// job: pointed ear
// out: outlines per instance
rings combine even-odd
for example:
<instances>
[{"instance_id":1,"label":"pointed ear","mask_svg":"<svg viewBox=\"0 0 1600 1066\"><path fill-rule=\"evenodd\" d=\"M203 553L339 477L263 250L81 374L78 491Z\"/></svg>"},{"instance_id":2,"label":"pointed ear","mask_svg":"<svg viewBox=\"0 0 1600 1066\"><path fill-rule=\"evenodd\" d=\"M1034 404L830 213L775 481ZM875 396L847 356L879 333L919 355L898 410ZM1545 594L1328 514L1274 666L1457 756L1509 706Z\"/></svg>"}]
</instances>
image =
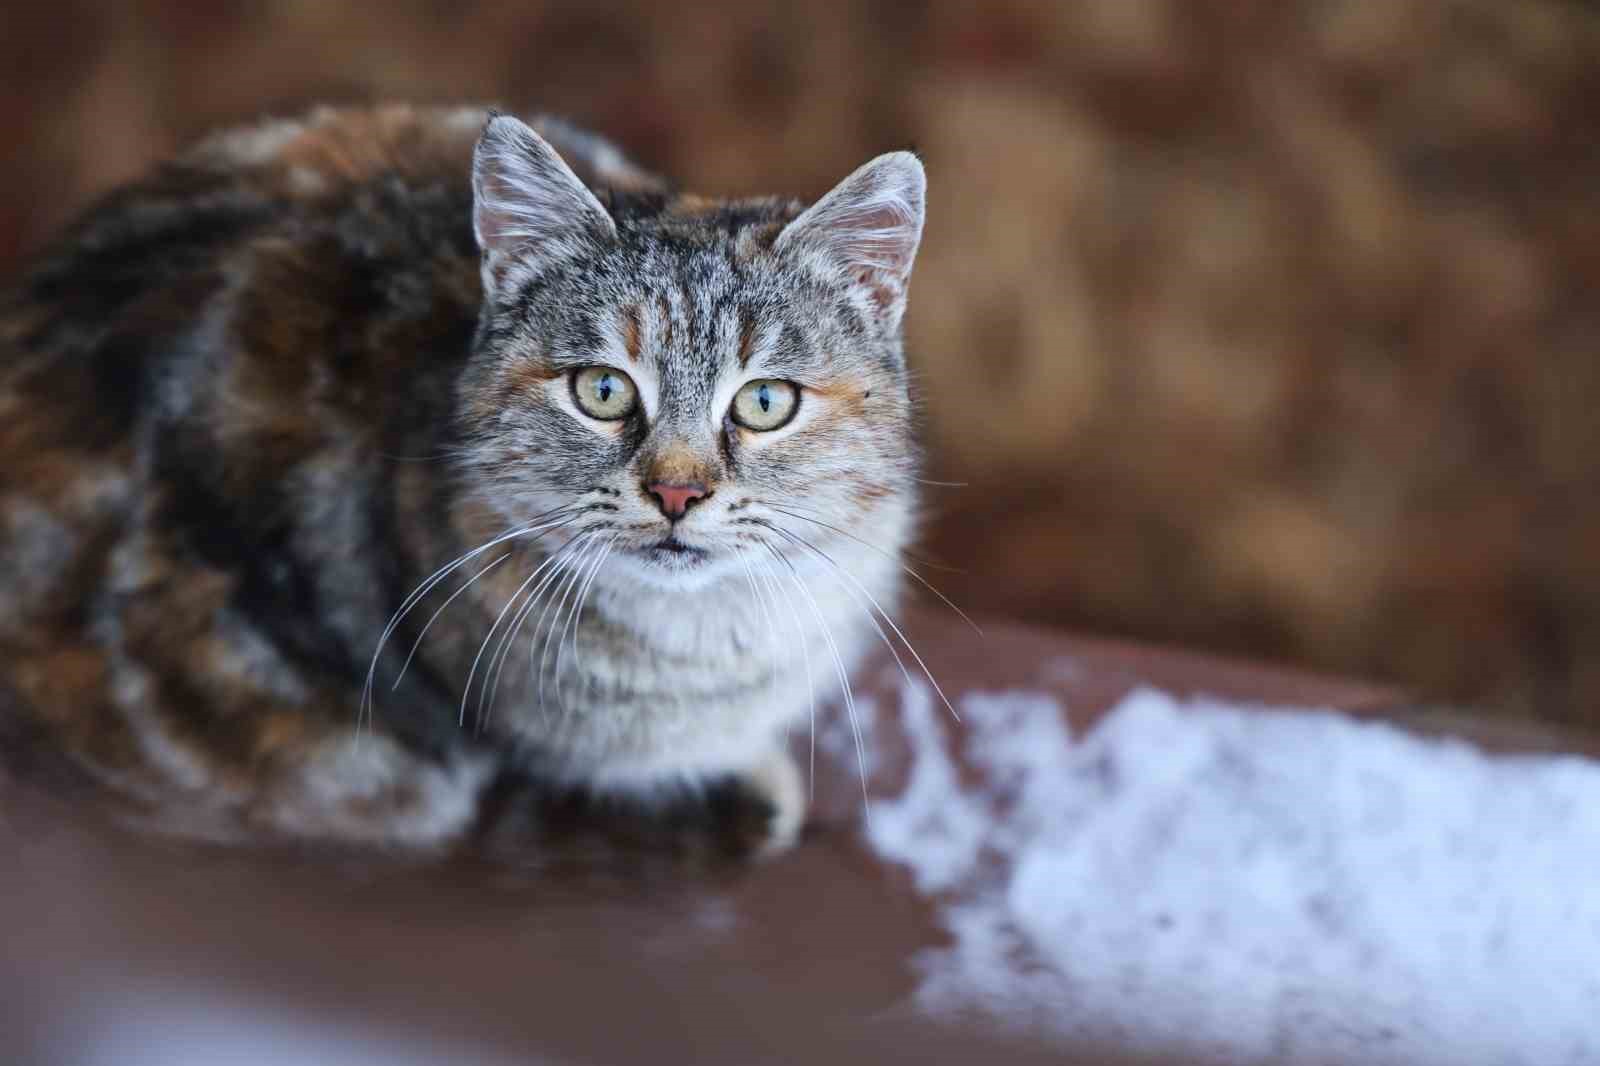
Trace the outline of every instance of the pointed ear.
<instances>
[{"instance_id":1,"label":"pointed ear","mask_svg":"<svg viewBox=\"0 0 1600 1066\"><path fill-rule=\"evenodd\" d=\"M922 165L914 154L902 151L885 154L865 164L786 226L774 244L777 251L806 249L823 255L861 286L891 327L897 326L904 309L908 281L923 228L926 180Z\"/></svg>"},{"instance_id":2,"label":"pointed ear","mask_svg":"<svg viewBox=\"0 0 1600 1066\"><path fill-rule=\"evenodd\" d=\"M473 163L474 231L483 256L483 274L486 290L497 286L511 263L524 263L536 267L582 249L586 244L615 238L615 224L607 211L548 143L526 124L511 116L492 113L475 147Z\"/></svg>"}]
</instances>

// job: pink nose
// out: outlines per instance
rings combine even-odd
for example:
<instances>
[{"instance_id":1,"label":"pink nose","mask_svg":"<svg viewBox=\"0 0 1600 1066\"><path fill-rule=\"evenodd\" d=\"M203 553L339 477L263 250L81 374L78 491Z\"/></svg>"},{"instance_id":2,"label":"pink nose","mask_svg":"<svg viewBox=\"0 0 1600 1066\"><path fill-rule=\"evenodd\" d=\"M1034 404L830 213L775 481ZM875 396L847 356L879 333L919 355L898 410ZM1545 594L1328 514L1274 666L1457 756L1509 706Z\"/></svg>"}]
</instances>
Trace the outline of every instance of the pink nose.
<instances>
[{"instance_id":1,"label":"pink nose","mask_svg":"<svg viewBox=\"0 0 1600 1066\"><path fill-rule=\"evenodd\" d=\"M681 519L693 503L710 495L709 491L704 485L693 483L682 484L660 483L653 483L647 486L648 493L656 498L657 504L664 515L674 521Z\"/></svg>"}]
</instances>

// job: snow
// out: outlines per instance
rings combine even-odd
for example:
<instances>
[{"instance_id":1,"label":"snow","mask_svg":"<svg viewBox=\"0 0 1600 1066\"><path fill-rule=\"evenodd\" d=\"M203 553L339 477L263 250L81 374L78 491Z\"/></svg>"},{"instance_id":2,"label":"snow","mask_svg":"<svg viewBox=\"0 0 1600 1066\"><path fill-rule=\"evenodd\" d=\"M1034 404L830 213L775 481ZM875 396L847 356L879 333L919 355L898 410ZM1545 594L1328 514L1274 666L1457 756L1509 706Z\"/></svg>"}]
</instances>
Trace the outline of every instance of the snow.
<instances>
[{"instance_id":1,"label":"snow","mask_svg":"<svg viewBox=\"0 0 1600 1066\"><path fill-rule=\"evenodd\" d=\"M1577 757L1491 757L1459 742L1421 739L1390 726L1323 711L1243 708L1211 700L1180 701L1152 689L1135 691L1077 741L1052 695L1028 692L972 694L960 703L966 757L986 780L960 773L947 753L949 716L924 684L902 689L902 717L913 748L909 773L898 795L875 797L864 831L878 853L908 868L918 889L934 899L951 944L921 954L916 1007L942 1017L984 1016L995 1023L1117 1043L1194 1062L1600 1064L1600 765Z\"/></svg>"}]
</instances>

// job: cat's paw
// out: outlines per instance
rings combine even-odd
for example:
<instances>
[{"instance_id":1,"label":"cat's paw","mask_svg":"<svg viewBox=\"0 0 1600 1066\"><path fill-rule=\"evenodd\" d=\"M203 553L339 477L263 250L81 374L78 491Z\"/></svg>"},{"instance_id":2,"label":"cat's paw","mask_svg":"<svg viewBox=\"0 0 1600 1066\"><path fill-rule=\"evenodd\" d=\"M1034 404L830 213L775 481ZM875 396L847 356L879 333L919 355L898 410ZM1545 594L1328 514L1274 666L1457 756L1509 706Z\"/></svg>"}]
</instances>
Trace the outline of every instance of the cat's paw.
<instances>
[{"instance_id":1,"label":"cat's paw","mask_svg":"<svg viewBox=\"0 0 1600 1066\"><path fill-rule=\"evenodd\" d=\"M791 755L784 749L778 748L769 753L765 759L738 777L743 785L771 806L767 838L754 852L759 858L786 851L797 842L807 814L808 798L801 773Z\"/></svg>"},{"instance_id":2,"label":"cat's paw","mask_svg":"<svg viewBox=\"0 0 1600 1066\"><path fill-rule=\"evenodd\" d=\"M807 814L807 792L799 769L785 750L775 749L747 770L684 787L680 785L651 792L597 792L589 788L556 786L515 770L504 774L483 794L476 826L466 846L471 852L521 858L533 853L547 864L570 862L594 867L619 859L635 865L652 857L682 862L715 864L771 856L787 850L796 843Z\"/></svg>"}]
</instances>

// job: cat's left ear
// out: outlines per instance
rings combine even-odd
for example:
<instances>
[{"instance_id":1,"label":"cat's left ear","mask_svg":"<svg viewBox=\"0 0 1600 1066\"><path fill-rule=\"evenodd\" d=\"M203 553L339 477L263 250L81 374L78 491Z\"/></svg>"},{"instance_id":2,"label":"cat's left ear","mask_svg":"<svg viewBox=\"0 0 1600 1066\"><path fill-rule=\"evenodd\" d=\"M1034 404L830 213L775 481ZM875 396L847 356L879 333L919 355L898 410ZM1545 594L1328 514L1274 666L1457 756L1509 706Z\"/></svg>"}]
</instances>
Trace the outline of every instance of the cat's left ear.
<instances>
[{"instance_id":1,"label":"cat's left ear","mask_svg":"<svg viewBox=\"0 0 1600 1066\"><path fill-rule=\"evenodd\" d=\"M474 230L482 254L485 289L497 287L510 263L524 263L536 268L617 237L615 223L606 210L554 149L529 126L510 115L492 114L476 145L473 158Z\"/></svg>"},{"instance_id":2,"label":"cat's left ear","mask_svg":"<svg viewBox=\"0 0 1600 1066\"><path fill-rule=\"evenodd\" d=\"M907 286L924 224L926 179L921 162L910 152L900 151L880 156L861 167L786 226L775 242L775 250L807 250L820 253L863 289L891 328L897 327L905 307Z\"/></svg>"}]
</instances>

